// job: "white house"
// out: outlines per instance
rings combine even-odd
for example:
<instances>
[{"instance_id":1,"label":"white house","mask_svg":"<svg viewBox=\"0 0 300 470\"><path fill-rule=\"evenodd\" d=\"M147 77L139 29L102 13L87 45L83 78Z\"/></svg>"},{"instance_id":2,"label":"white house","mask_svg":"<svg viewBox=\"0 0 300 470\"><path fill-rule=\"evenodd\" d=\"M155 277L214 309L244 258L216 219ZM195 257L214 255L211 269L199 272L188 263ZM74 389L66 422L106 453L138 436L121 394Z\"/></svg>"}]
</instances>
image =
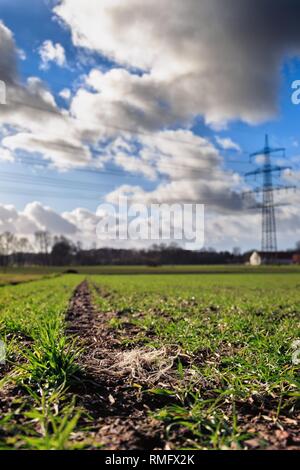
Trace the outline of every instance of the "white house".
<instances>
[{"instance_id":1,"label":"white house","mask_svg":"<svg viewBox=\"0 0 300 470\"><path fill-rule=\"evenodd\" d=\"M255 266L260 266L262 263L262 259L260 255L257 251L254 251L251 255L249 260L250 264L250 265Z\"/></svg>"}]
</instances>

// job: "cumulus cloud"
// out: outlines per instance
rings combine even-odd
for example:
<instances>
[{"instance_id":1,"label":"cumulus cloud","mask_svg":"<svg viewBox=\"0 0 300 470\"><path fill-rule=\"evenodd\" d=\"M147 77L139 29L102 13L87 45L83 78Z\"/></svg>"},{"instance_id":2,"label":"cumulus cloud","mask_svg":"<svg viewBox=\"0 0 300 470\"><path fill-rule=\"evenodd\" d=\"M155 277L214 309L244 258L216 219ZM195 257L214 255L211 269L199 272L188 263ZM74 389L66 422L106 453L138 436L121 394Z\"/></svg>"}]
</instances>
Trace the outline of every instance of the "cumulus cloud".
<instances>
[{"instance_id":1,"label":"cumulus cloud","mask_svg":"<svg viewBox=\"0 0 300 470\"><path fill-rule=\"evenodd\" d=\"M71 97L71 90L67 88L64 88L64 89L60 91L59 96L65 100L68 101Z\"/></svg>"},{"instance_id":2,"label":"cumulus cloud","mask_svg":"<svg viewBox=\"0 0 300 470\"><path fill-rule=\"evenodd\" d=\"M64 235L74 242L81 241L85 247L90 247L97 242L96 231L96 226L101 217L85 209L77 208L70 212L65 212L61 214L49 207L44 205L39 202L33 202L26 205L23 210L18 210L12 205L6 205L0 204L0 233L8 231L19 236L24 236L33 241L35 232L43 230L50 232L53 235Z\"/></svg>"},{"instance_id":3,"label":"cumulus cloud","mask_svg":"<svg viewBox=\"0 0 300 470\"><path fill-rule=\"evenodd\" d=\"M216 128L226 125L229 121L239 119L249 123L257 123L276 115L281 63L288 55L300 53L300 32L297 21L300 11L300 3L292 0L262 0L253 8L252 0L222 0L202 0L164 0L157 2L146 0L132 0L124 2L117 0L61 0L54 9L56 15L70 28L74 45L99 52L116 63L109 71L91 69L75 91L64 89L59 95L69 103L69 109L60 109L47 85L36 77L31 77L22 85L17 68L18 50L12 32L0 22L0 78L7 84L8 106L1 108L0 126L10 130L1 136L4 159L10 159L19 150L45 158L58 168L66 168L101 165L110 162L128 172L143 176L152 182L151 189L144 189L142 185L124 186L107 195L107 201L113 201L121 194L129 194L133 200L167 202L190 201L207 203L214 215L228 214L217 222L210 219L209 240L225 232L236 241L237 231L246 230L248 216L242 217L239 211L243 206L239 191L243 183L236 173L224 170L218 148L208 140L195 135L189 129L195 116L203 116L206 123ZM3 209L3 220L7 227L25 227L28 232L40 227L48 227L78 236L91 238L98 215L82 209L62 214L53 213L50 209L36 203L20 212L11 207ZM41 48L42 62L47 68L54 61L61 66L65 66L65 54L58 45L48 41ZM219 148L238 150L238 146L229 137L216 139ZM287 211L285 217L293 217Z\"/></svg>"},{"instance_id":4,"label":"cumulus cloud","mask_svg":"<svg viewBox=\"0 0 300 470\"><path fill-rule=\"evenodd\" d=\"M253 0L185 0L165 0L158 2L147 0L131 0L124 2L117 0L76 0L61 0L54 9L54 13L70 27L74 45L97 51L128 69L137 68L142 71L142 75L113 72L97 78L100 86L115 83L119 97L119 88L129 93L127 113L131 110L135 120L138 112L144 113L144 126L152 127L151 112L153 107L165 109L166 123L178 119L187 121L195 115L203 115L207 123L218 124L235 119L240 119L249 123L257 123L273 116L277 110L277 101L280 78L280 68L287 55L300 54L300 34L298 23L300 4L294 0L261 0L253 7ZM112 108L118 106L122 116L125 101L118 102L115 97ZM146 106L150 106L150 113L145 113Z\"/></svg>"},{"instance_id":5,"label":"cumulus cloud","mask_svg":"<svg viewBox=\"0 0 300 470\"><path fill-rule=\"evenodd\" d=\"M65 51L63 47L60 43L54 43L50 40L45 40L39 49L39 54L41 58L41 66L40 64L41 69L47 70L52 62L61 67L66 66L66 60Z\"/></svg>"},{"instance_id":6,"label":"cumulus cloud","mask_svg":"<svg viewBox=\"0 0 300 470\"><path fill-rule=\"evenodd\" d=\"M72 117L65 111L60 110L56 103L54 96L43 81L37 77L29 77L23 85L19 77L17 64L18 50L12 32L0 21L0 80L5 82L7 90L7 104L1 107L0 124L1 128L10 129L2 137L1 143L2 147L1 151L2 157L6 159L11 158L15 150L21 150L34 155L38 154L51 162L58 168L67 168L88 165L92 160L92 154L88 145L82 142L80 130Z\"/></svg>"},{"instance_id":7,"label":"cumulus cloud","mask_svg":"<svg viewBox=\"0 0 300 470\"><path fill-rule=\"evenodd\" d=\"M16 234L28 236L32 235L39 230L47 230L54 234L59 234L74 235L77 231L77 227L61 215L57 213L49 207L45 206L38 202L33 202L26 205L23 211L17 211L13 205L4 205L0 204L0 232L9 231Z\"/></svg>"},{"instance_id":8,"label":"cumulus cloud","mask_svg":"<svg viewBox=\"0 0 300 470\"><path fill-rule=\"evenodd\" d=\"M73 235L78 231L75 225L65 219L64 217L57 213L49 207L45 206L38 202L32 202L27 205L23 211L23 215L35 223L43 230L47 230L52 233L57 234Z\"/></svg>"},{"instance_id":9,"label":"cumulus cloud","mask_svg":"<svg viewBox=\"0 0 300 470\"><path fill-rule=\"evenodd\" d=\"M27 58L26 52L23 49L19 48L17 49L18 57L21 59L19 60L25 61Z\"/></svg>"},{"instance_id":10,"label":"cumulus cloud","mask_svg":"<svg viewBox=\"0 0 300 470\"><path fill-rule=\"evenodd\" d=\"M86 166L88 162L91 158L89 150L87 146L83 146L75 137L73 142L69 136L68 141L64 140L63 135L56 133L52 136L51 133L44 133L43 131L40 133L29 133L22 132L6 137L2 141L2 145L9 151L15 151L21 149L33 154L39 153L45 159L55 164L56 169L57 168L65 169L75 167Z\"/></svg>"},{"instance_id":11,"label":"cumulus cloud","mask_svg":"<svg viewBox=\"0 0 300 470\"><path fill-rule=\"evenodd\" d=\"M5 84L9 85L14 83L17 79L17 69L16 52L17 52L12 32L6 27L2 21L0 21L0 52L1 50L0 59L0 65L1 79Z\"/></svg>"},{"instance_id":12,"label":"cumulus cloud","mask_svg":"<svg viewBox=\"0 0 300 470\"><path fill-rule=\"evenodd\" d=\"M234 150L238 152L242 151L241 150L241 147L235 142L230 138L226 137L227 138L223 138L216 136L216 141L220 148L226 150Z\"/></svg>"},{"instance_id":13,"label":"cumulus cloud","mask_svg":"<svg viewBox=\"0 0 300 470\"><path fill-rule=\"evenodd\" d=\"M0 161L12 162L14 161L14 157L13 152L12 152L8 149L2 149L0 153Z\"/></svg>"},{"instance_id":14,"label":"cumulus cloud","mask_svg":"<svg viewBox=\"0 0 300 470\"><path fill-rule=\"evenodd\" d=\"M112 161L126 170L144 174L158 183L154 190L148 191L139 186L124 185L107 195L107 200L111 202L125 195L134 201L170 203L179 202L196 202L206 204L211 208L223 211L234 210L240 210L243 206L243 202L239 192L242 182L238 174L223 170L222 165L222 160L216 147L206 139L196 135L187 130L179 130L175 131L161 131L152 136L140 136L136 145L126 142L129 147L124 146L121 140L111 148Z\"/></svg>"},{"instance_id":15,"label":"cumulus cloud","mask_svg":"<svg viewBox=\"0 0 300 470\"><path fill-rule=\"evenodd\" d=\"M12 205L6 205L0 204L0 233L7 231L21 236L25 236L32 241L36 231L47 230L53 235L59 235L63 234L75 243L79 241L87 248L94 246L102 247L127 248L149 248L156 240L119 240L113 241L105 238L99 239L96 232L97 226L104 215L103 211L93 212L83 208L78 208L61 214L49 207L38 202L34 202L26 205L24 209L19 211ZM205 222L204 229L205 247L213 246L218 249L230 249L234 246L238 246L245 250L250 248L258 248L260 243L257 228L260 224L260 214L256 211L245 213L228 214L223 216L212 211L205 211ZM299 197L297 197L297 204L278 208L277 219L279 229L284 226L284 237L281 236L280 242L283 247L291 247L300 239L299 216ZM122 227L124 220L116 219L115 223ZM285 201L292 199L285 196ZM175 229L177 222L175 219L174 225Z\"/></svg>"}]
</instances>

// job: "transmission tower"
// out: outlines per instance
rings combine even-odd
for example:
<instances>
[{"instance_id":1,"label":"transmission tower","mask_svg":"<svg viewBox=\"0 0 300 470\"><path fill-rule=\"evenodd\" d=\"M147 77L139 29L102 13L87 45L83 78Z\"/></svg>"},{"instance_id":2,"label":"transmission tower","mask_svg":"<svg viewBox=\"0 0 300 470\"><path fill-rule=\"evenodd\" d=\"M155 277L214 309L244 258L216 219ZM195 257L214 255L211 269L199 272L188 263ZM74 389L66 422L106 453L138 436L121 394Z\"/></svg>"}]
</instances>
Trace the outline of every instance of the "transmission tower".
<instances>
[{"instance_id":1,"label":"transmission tower","mask_svg":"<svg viewBox=\"0 0 300 470\"><path fill-rule=\"evenodd\" d=\"M275 207L279 205L274 203L274 192L295 188L291 186L273 186L273 175L277 173L279 177L284 170L291 169L287 166L272 165L271 158L274 153L281 153L284 158L285 156L285 148L270 148L269 143L268 134L265 137L265 145L263 149L250 155L251 162L254 157L263 156L263 165L255 170L245 174L246 177L262 177L261 186L251 191L245 193L256 198L260 196L260 202L258 201L255 207L261 209L262 217L261 244L261 250L270 260L277 251L277 237L276 222Z\"/></svg>"}]
</instances>

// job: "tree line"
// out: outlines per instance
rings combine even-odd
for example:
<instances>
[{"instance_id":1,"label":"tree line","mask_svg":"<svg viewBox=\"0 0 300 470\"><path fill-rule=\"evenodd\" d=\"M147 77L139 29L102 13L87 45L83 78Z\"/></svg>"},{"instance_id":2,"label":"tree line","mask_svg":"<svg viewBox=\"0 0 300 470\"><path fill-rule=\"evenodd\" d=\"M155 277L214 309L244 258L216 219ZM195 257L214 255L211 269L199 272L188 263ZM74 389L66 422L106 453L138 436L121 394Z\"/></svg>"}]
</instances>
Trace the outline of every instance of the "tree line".
<instances>
[{"instance_id":1,"label":"tree line","mask_svg":"<svg viewBox=\"0 0 300 470\"><path fill-rule=\"evenodd\" d=\"M237 246L230 251L217 251L212 248L208 248L195 251L187 250L179 246L174 242L170 244L154 244L150 249L131 249L99 248L83 249L81 242L73 242L64 236L52 236L48 231L37 231L32 242L25 237L19 237L8 231L0 234L0 267L5 268L9 266L31 266L35 265L54 266L69 266L84 265L88 266L99 265L147 265L151 266L168 265L226 264L241 263L248 261L252 250L243 254ZM296 250L300 253L300 243L297 243ZM288 250L284 253L290 254L293 250Z\"/></svg>"},{"instance_id":2,"label":"tree line","mask_svg":"<svg viewBox=\"0 0 300 470\"><path fill-rule=\"evenodd\" d=\"M194 251L185 250L173 242L169 245L164 244L154 245L149 249L127 249L99 248L83 249L80 242L74 243L64 236L52 236L48 231L37 231L32 242L25 237L19 237L8 231L0 234L0 267L12 266L49 265L57 266L72 265L107 265L111 264L120 265L145 265L156 266L164 264L206 264L229 263L241 261L242 256L239 250L235 248L232 253L226 251L222 252L217 252L211 248L206 250Z\"/></svg>"},{"instance_id":3,"label":"tree line","mask_svg":"<svg viewBox=\"0 0 300 470\"><path fill-rule=\"evenodd\" d=\"M27 237L20 237L8 231L0 234L0 265L3 267L11 265L21 266L28 265L52 265L61 264L62 261L66 261L72 257L76 253L81 250L81 245L78 243L75 245L64 236L53 236L47 231L37 231L34 235L34 239L32 243Z\"/></svg>"}]
</instances>

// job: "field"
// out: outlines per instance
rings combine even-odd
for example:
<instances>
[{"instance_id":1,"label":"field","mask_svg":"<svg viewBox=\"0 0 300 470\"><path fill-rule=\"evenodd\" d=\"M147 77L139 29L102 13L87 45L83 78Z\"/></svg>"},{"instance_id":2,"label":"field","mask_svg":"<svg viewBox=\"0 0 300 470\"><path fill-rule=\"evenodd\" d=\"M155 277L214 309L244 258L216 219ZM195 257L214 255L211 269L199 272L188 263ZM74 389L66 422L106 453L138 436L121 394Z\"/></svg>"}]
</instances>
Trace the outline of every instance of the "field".
<instances>
[{"instance_id":1,"label":"field","mask_svg":"<svg viewBox=\"0 0 300 470\"><path fill-rule=\"evenodd\" d=\"M6 285L14 285L26 282L34 281L35 280L41 279L44 277L48 277L44 274L25 273L21 273L13 274L15 273L7 274L8 273L2 274L0 272L0 287Z\"/></svg>"},{"instance_id":2,"label":"field","mask_svg":"<svg viewBox=\"0 0 300 470\"><path fill-rule=\"evenodd\" d=\"M300 273L298 268L261 268L234 267L178 267L173 275L170 268L92 268L77 274L61 274L54 276L54 271L24 272L18 276L49 276L43 279L25 278L28 282L0 287L0 337L6 345L6 360L0 368L0 448L22 449L300 449L299 372L293 342L300 338ZM1 275L2 284L9 283L15 271Z\"/></svg>"},{"instance_id":3,"label":"field","mask_svg":"<svg viewBox=\"0 0 300 470\"><path fill-rule=\"evenodd\" d=\"M9 267L4 271L0 269L0 277L2 280L21 276L28 277L38 276L42 277L67 273L70 271L75 271L79 274L91 275L104 274L169 274L216 274L220 273L227 274L238 273L236 274L271 273L300 273L300 269L299 265L265 265L257 267L246 265L235 264L237 265L168 265L155 267L140 265L125 265L77 266L70 267L66 266L30 266L21 268L17 267Z\"/></svg>"}]
</instances>

